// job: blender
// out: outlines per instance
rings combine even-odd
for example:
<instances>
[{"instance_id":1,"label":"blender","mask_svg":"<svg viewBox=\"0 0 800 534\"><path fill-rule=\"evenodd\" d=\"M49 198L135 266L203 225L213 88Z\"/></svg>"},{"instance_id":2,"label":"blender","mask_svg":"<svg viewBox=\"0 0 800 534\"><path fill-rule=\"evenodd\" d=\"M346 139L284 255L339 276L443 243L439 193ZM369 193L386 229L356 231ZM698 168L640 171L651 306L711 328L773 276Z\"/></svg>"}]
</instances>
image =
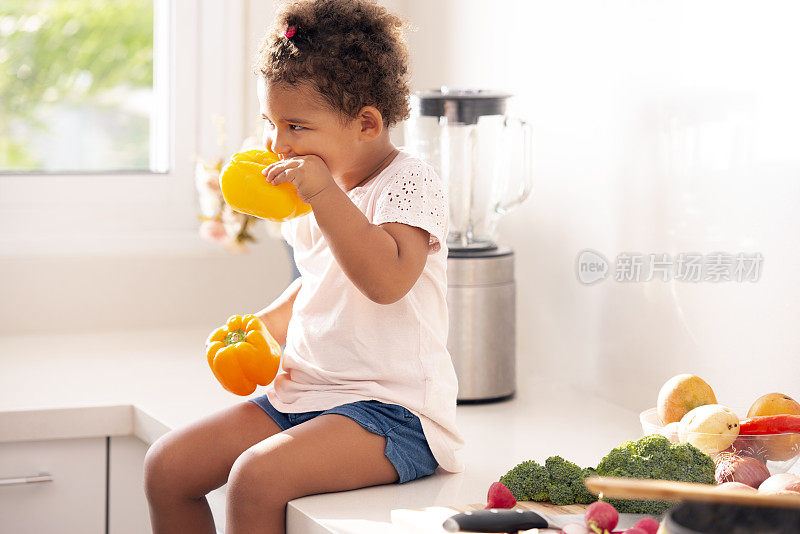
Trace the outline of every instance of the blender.
<instances>
[{"instance_id":1,"label":"blender","mask_svg":"<svg viewBox=\"0 0 800 534\"><path fill-rule=\"evenodd\" d=\"M447 346L452 358L459 384L458 403L498 401L510 398L516 390L516 297L513 249L497 244L496 227L498 219L523 202L531 192L531 130L526 121L506 116L506 103L511 94L486 90L452 89L444 88L417 92L411 98L411 115L405 126L405 149L434 166L449 192L448 275L447 301L449 310L449 329Z\"/></svg>"}]
</instances>

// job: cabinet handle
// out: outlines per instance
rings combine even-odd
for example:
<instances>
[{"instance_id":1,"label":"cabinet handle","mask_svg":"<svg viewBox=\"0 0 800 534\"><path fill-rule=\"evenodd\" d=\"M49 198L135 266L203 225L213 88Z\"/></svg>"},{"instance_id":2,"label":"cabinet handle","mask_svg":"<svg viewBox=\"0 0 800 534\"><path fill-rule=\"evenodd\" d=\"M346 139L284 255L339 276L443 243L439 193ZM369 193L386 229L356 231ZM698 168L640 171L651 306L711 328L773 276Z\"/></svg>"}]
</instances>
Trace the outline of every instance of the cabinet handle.
<instances>
[{"instance_id":1,"label":"cabinet handle","mask_svg":"<svg viewBox=\"0 0 800 534\"><path fill-rule=\"evenodd\" d=\"M0 486L24 484L40 483L45 482L52 482L53 478L50 474L44 473L40 473L39 475L23 477L10 478L6 478L0 479Z\"/></svg>"}]
</instances>

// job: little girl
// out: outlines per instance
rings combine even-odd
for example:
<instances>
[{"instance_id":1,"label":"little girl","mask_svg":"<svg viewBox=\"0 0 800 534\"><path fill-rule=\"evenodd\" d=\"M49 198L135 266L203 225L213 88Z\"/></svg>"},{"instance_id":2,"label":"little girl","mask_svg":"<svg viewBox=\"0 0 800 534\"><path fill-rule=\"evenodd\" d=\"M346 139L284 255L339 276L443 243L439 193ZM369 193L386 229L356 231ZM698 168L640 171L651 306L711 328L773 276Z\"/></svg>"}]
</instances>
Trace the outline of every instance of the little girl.
<instances>
[{"instance_id":1,"label":"little girl","mask_svg":"<svg viewBox=\"0 0 800 534\"><path fill-rule=\"evenodd\" d=\"M265 143L283 159L265 170L265 179L274 184L291 182L313 212L282 224L282 233L292 247L300 276L276 300L258 314L278 342L285 345L281 371L264 394L167 433L149 449L146 460L146 489L154 532L215 532L205 494L227 482L226 534L284 532L286 502L302 496L412 480L432 474L438 466L452 473L464 469L454 453L463 444L455 424L457 381L447 347L446 275L448 204L442 183L430 165L391 145L388 128L408 117L407 53L400 19L371 0L300 0L283 5L259 52L257 90L265 126Z\"/></svg>"}]
</instances>

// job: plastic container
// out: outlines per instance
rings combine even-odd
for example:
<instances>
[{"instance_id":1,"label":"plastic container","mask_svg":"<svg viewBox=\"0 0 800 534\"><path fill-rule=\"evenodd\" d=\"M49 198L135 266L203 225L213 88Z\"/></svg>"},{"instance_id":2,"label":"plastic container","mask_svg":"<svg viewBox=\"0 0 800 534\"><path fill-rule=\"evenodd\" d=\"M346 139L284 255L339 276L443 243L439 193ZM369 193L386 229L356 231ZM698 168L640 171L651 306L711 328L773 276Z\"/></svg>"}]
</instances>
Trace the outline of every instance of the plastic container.
<instances>
[{"instance_id":1,"label":"plastic container","mask_svg":"<svg viewBox=\"0 0 800 534\"><path fill-rule=\"evenodd\" d=\"M729 448L722 451L712 450L703 450L708 454L713 457L720 453L732 453L737 455L754 457L765 463L770 473L774 474L788 472L800 457L800 434L796 433L788 434L750 435L740 435ZM664 427L659 420L656 407L641 412L640 419L644 435L659 434L666 436L672 441L677 443L679 439L675 427ZM702 433L691 433L702 437Z\"/></svg>"}]
</instances>

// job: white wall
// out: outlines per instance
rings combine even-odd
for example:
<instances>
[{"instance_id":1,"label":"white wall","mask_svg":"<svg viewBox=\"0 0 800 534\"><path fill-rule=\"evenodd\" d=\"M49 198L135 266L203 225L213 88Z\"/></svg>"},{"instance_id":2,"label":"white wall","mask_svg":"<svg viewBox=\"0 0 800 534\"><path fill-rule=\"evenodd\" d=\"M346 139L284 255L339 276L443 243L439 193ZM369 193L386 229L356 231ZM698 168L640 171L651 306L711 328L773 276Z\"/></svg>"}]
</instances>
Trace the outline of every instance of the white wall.
<instances>
[{"instance_id":1,"label":"white wall","mask_svg":"<svg viewBox=\"0 0 800 534\"><path fill-rule=\"evenodd\" d=\"M777 390L800 398L800 282L796 271L800 261L800 72L795 67L800 40L796 27L800 9L794 2L703 2L449 0L438 2L407 2L408 12L420 29L412 38L417 89L447 85L507 89L518 95L511 109L534 123L536 185L531 200L501 222L501 239L517 251L520 387L525 387L524 372L543 373L597 392L636 410L654 405L659 385L680 371L697 373L712 384L721 403L746 407L759 394ZM760 280L754 283L616 282L612 278L588 287L578 282L575 272L576 255L587 247L603 253L613 264L618 253L761 253L764 258Z\"/></svg>"}]
</instances>

